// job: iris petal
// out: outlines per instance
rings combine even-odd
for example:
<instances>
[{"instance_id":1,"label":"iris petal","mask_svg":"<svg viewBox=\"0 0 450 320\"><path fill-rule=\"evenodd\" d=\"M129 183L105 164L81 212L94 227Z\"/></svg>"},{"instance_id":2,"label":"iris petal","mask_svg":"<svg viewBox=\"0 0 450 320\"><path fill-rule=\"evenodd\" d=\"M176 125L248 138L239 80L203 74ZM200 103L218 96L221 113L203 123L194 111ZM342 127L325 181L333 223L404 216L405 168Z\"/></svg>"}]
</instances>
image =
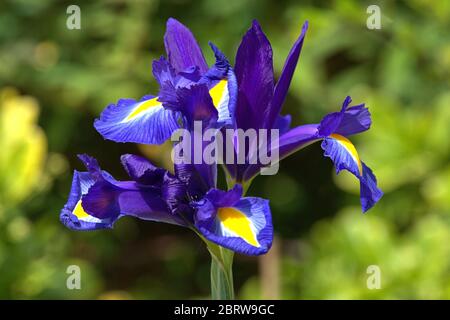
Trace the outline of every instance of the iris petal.
<instances>
[{"instance_id":1,"label":"iris petal","mask_svg":"<svg viewBox=\"0 0 450 320\"><path fill-rule=\"evenodd\" d=\"M101 114L100 118L95 121L94 125L98 132L105 138L117 142L127 142L147 144L163 144L179 126L174 112L165 109L159 101L157 97L146 96L139 101L131 99L122 99L118 101L117 105L111 104Z\"/></svg>"},{"instance_id":2,"label":"iris petal","mask_svg":"<svg viewBox=\"0 0 450 320\"><path fill-rule=\"evenodd\" d=\"M279 130L279 134L280 136L287 132L289 130L291 123L291 115L288 114L283 116L279 115L277 116L273 125L273 129L275 129Z\"/></svg>"},{"instance_id":3,"label":"iris petal","mask_svg":"<svg viewBox=\"0 0 450 320\"><path fill-rule=\"evenodd\" d=\"M236 77L232 68L224 54L212 43L209 44L214 52L216 60L215 65L209 69L207 73L202 78L199 82L208 84L209 91L213 104L218 111L218 125L230 125L234 124L234 119L238 90Z\"/></svg>"},{"instance_id":4,"label":"iris petal","mask_svg":"<svg viewBox=\"0 0 450 320\"><path fill-rule=\"evenodd\" d=\"M228 237L239 237L246 242L251 245L258 248L261 247L257 239L255 227L250 219L241 211L235 208L231 207L218 208L217 217L218 229L221 235Z\"/></svg>"},{"instance_id":5,"label":"iris petal","mask_svg":"<svg viewBox=\"0 0 450 320\"><path fill-rule=\"evenodd\" d=\"M140 187L135 181L117 181L108 173L100 169L96 160L86 155L81 155L80 158L89 170L89 172L81 172L75 171L68 201L62 210L60 216L60 220L66 227L76 230L92 230L108 228L112 228L113 224L120 218L125 215L132 216L145 220L149 220L163 222L180 225L186 225L185 221L177 215L171 214L166 202L162 197L162 190L155 186L150 186ZM138 169L142 169L137 163L133 163L133 168L135 174ZM130 164L130 159L127 159L127 163Z\"/></svg>"},{"instance_id":6,"label":"iris petal","mask_svg":"<svg viewBox=\"0 0 450 320\"><path fill-rule=\"evenodd\" d=\"M236 110L236 121L238 128L245 130L250 128L259 129L264 127L264 122L269 114L270 102L272 99L274 87L274 80L272 54L272 49L270 43L256 20L244 36L236 54L235 69L237 82L239 86Z\"/></svg>"},{"instance_id":7,"label":"iris petal","mask_svg":"<svg viewBox=\"0 0 450 320\"><path fill-rule=\"evenodd\" d=\"M341 111L328 114L322 120L319 125L318 132L321 137L326 137L333 133L337 133L346 136L362 132L368 130L371 124L371 116L367 108L362 104L355 106L349 107L352 100L348 95L342 105Z\"/></svg>"},{"instance_id":8,"label":"iris petal","mask_svg":"<svg viewBox=\"0 0 450 320\"><path fill-rule=\"evenodd\" d=\"M95 182L95 181L88 172L82 172L74 171L72 185L68 201L62 210L60 216L61 222L67 227L74 230L91 230L111 228L115 220L109 218L101 219L91 216L85 211L81 200L82 196L87 193L89 189Z\"/></svg>"},{"instance_id":9,"label":"iris petal","mask_svg":"<svg viewBox=\"0 0 450 320\"><path fill-rule=\"evenodd\" d=\"M242 192L242 188L236 188L225 193L230 194L223 198L217 196L218 190L212 190L205 196L206 200L198 207L196 226L205 238L215 243L239 253L250 255L258 255L266 253L270 249L273 238L273 229L270 210L268 201L260 198L250 197L245 197L237 200L235 196ZM217 207L216 197L222 205ZM224 202L229 201L229 206Z\"/></svg>"},{"instance_id":10,"label":"iris petal","mask_svg":"<svg viewBox=\"0 0 450 320\"><path fill-rule=\"evenodd\" d=\"M141 184L146 185L151 185L158 186L162 184L164 176L167 172L167 170L154 166L148 159L135 155L130 154L126 154L121 156L121 160L122 164L130 177L135 181Z\"/></svg>"},{"instance_id":11,"label":"iris petal","mask_svg":"<svg viewBox=\"0 0 450 320\"><path fill-rule=\"evenodd\" d=\"M190 67L194 66L198 67L201 73L206 72L208 68L201 49L191 31L185 26L178 21L170 17L167 22L166 31L164 38L164 41L169 61L174 68L179 72L183 71Z\"/></svg>"},{"instance_id":12,"label":"iris petal","mask_svg":"<svg viewBox=\"0 0 450 320\"><path fill-rule=\"evenodd\" d=\"M199 71L198 67L191 67L181 72L177 72L163 56L158 60L154 60L152 66L152 71L155 78L162 88L168 83L177 88L183 87L187 88L196 83L201 79L201 75Z\"/></svg>"},{"instance_id":13,"label":"iris petal","mask_svg":"<svg viewBox=\"0 0 450 320\"><path fill-rule=\"evenodd\" d=\"M310 124L296 127L286 132L279 137L278 146L270 145L269 147L272 155L278 154L278 159L273 159L272 165L277 164L276 160L280 161L297 151L321 139L317 134L317 124ZM263 166L259 162L255 164L246 165L244 173L242 177L236 177L244 181L248 181L258 174ZM267 150L261 150L262 153L267 153Z\"/></svg>"},{"instance_id":14,"label":"iris petal","mask_svg":"<svg viewBox=\"0 0 450 320\"><path fill-rule=\"evenodd\" d=\"M82 196L82 201L85 212L92 216L100 219L104 219L108 218L114 221L121 217L126 215L136 217L140 219L182 225L186 224L179 216L171 214L167 203L163 198L161 186L147 186L143 187L132 181L118 181L110 179L98 179L89 189L87 193Z\"/></svg>"},{"instance_id":15,"label":"iris petal","mask_svg":"<svg viewBox=\"0 0 450 320\"><path fill-rule=\"evenodd\" d=\"M321 145L325 156L331 158L335 165L337 174L342 170L347 170L360 180L360 199L363 212L365 212L371 208L375 203L379 201L383 194L383 192L378 188L376 179L371 170L361 161L354 145L346 138L338 134L331 134L330 136L324 139Z\"/></svg>"},{"instance_id":16,"label":"iris petal","mask_svg":"<svg viewBox=\"0 0 450 320\"><path fill-rule=\"evenodd\" d=\"M371 115L367 108L362 104L360 105L354 106L347 109L344 113L341 121L338 128L334 132L344 136L347 136L363 132L369 129L371 125Z\"/></svg>"},{"instance_id":17,"label":"iris petal","mask_svg":"<svg viewBox=\"0 0 450 320\"><path fill-rule=\"evenodd\" d=\"M281 110L284 101L286 97L294 72L296 68L303 44L305 35L308 28L308 22L306 21L303 26L300 35L294 44L289 53L284 65L279 79L275 87L273 97L271 103L270 111L269 116L267 122L267 128L272 128L275 121Z\"/></svg>"},{"instance_id":18,"label":"iris petal","mask_svg":"<svg viewBox=\"0 0 450 320\"><path fill-rule=\"evenodd\" d=\"M180 112L183 116L185 123L185 129L192 130L194 126L194 121L203 121L203 128L206 128L217 122L218 112L214 106L206 84L197 84L187 88L178 88L172 87L171 89L165 88L166 89L162 99L166 107L174 111Z\"/></svg>"}]
</instances>

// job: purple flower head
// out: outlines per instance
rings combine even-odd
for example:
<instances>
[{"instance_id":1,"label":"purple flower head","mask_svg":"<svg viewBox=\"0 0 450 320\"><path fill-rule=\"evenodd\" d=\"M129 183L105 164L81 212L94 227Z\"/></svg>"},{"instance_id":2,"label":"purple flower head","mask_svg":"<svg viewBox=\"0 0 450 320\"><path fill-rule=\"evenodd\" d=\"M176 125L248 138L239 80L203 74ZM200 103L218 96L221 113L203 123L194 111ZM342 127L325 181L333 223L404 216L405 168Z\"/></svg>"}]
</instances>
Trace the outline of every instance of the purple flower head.
<instances>
[{"instance_id":1,"label":"purple flower head","mask_svg":"<svg viewBox=\"0 0 450 320\"><path fill-rule=\"evenodd\" d=\"M168 61L163 57L153 62L153 74L160 87L159 96L147 95L137 101L133 99L121 99L115 104L109 105L95 122L94 125L98 132L106 139L122 143L129 142L147 144L161 144L166 141L179 126L181 121L186 127L197 116L209 114L216 114L218 125L230 125L234 119L234 113L237 96L237 87L235 75L227 59L216 46L210 44L217 62L209 69L201 49L191 32L179 22L172 18L167 21L167 29L164 39ZM193 105L201 108L201 110L193 110ZM185 102L190 103L190 107L183 107ZM210 101L206 101L206 95ZM204 91L208 92L205 96Z\"/></svg>"},{"instance_id":2,"label":"purple flower head","mask_svg":"<svg viewBox=\"0 0 450 320\"><path fill-rule=\"evenodd\" d=\"M63 225L75 230L92 230L110 228L122 216L132 216L141 219L168 223L191 228L210 244L211 242L236 252L251 255L264 254L270 249L273 237L272 219L268 200L243 195L243 184L247 185L267 164L257 157L264 146L270 154L280 155L277 161L319 140L325 156L333 161L337 171L348 170L359 180L361 205L364 212L373 206L383 195L371 170L362 160L348 136L368 130L371 124L370 114L363 104L352 106L350 97L346 98L340 111L328 114L317 124L307 124L290 129L291 117L280 113L299 58L308 26L307 21L303 26L299 36L289 53L278 81L274 78L271 45L257 21L253 22L239 46L233 68L226 57L214 44L210 43L216 62L209 67L197 42L190 30L174 19L169 19L164 40L167 55L153 62L153 75L159 86L158 96L146 95L138 100L126 98L108 106L94 123L95 128L106 139L124 143L161 144L180 129L184 129L183 142L190 142L189 149L183 151L190 161L209 147L203 140L198 152L193 138L212 128L215 135L231 129L234 134L225 146L225 152L244 159L243 163L234 160L225 164L227 177L234 187L227 191L217 189L217 163L198 162L174 163L174 173L153 165L147 159L134 155L122 155L121 160L130 180L120 182L101 169L94 158L84 155L79 156L88 171L75 171L68 200L60 215ZM279 133L279 139L263 146L250 140L255 149L241 149L235 132L261 129ZM181 140L174 147L180 146Z\"/></svg>"},{"instance_id":3,"label":"purple flower head","mask_svg":"<svg viewBox=\"0 0 450 320\"><path fill-rule=\"evenodd\" d=\"M308 27L308 21L303 25L300 35L290 51L286 60L279 80L275 83L272 64L272 47L257 21L253 21L252 25L243 38L236 56L235 70L238 86L238 99L235 113L236 117L235 124L235 129L261 129L278 130L279 138L276 145L270 144L265 151L257 148L249 148L244 150L245 163L226 163L227 171L237 183L245 183L252 180L265 166L259 160L255 163L251 161L262 152L276 153L280 160L300 149L317 141L323 140L322 145L326 157L330 157L335 164L337 173L343 169L348 170L360 180L361 190L361 204L364 212L374 205L382 196L382 192L377 186L376 179L371 170L361 161L354 145L348 140L348 136L368 130L371 124L370 112L363 104L349 107L351 101L350 96L346 98L340 111L325 116L319 125L313 124L304 125L290 129L291 115L280 115L281 108L284 101L298 61ZM237 159L242 151L233 139L234 149L225 151L235 153Z\"/></svg>"},{"instance_id":4,"label":"purple flower head","mask_svg":"<svg viewBox=\"0 0 450 320\"><path fill-rule=\"evenodd\" d=\"M253 197L242 197L242 189L238 184L233 190L225 192L206 185L197 174L197 170L187 169L178 165L175 176L164 169L153 166L147 159L133 155L122 155L122 163L132 181L117 181L108 173L100 169L96 160L83 154L80 158L87 168L87 172L75 172L69 198L60 215L61 222L72 230L91 230L111 228L118 219L124 216L131 216L141 219L167 223L194 228L207 239L236 252L253 255L263 254L269 250L273 236L270 209L266 200Z\"/></svg>"}]
</instances>

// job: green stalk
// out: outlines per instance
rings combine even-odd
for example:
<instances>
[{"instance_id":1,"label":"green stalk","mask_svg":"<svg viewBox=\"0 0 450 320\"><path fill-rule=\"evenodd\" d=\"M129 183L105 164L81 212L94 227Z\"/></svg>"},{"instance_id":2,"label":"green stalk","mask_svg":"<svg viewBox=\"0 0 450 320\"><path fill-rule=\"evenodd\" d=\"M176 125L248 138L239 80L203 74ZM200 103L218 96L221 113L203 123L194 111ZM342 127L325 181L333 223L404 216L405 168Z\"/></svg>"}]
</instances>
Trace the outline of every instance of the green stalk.
<instances>
[{"instance_id":1,"label":"green stalk","mask_svg":"<svg viewBox=\"0 0 450 320\"><path fill-rule=\"evenodd\" d=\"M234 300L234 292L233 279L232 268L234 252L219 246L217 246L218 255L211 253L211 298L214 300Z\"/></svg>"},{"instance_id":2,"label":"green stalk","mask_svg":"<svg viewBox=\"0 0 450 320\"><path fill-rule=\"evenodd\" d=\"M197 232L197 234L204 240L211 255L211 269L210 273L211 283L211 298L215 300L232 300L235 298L234 291L232 266L233 262L234 252L223 247L215 244L207 240ZM228 189L232 189L236 182L226 173ZM243 185L244 193L245 194L251 182L250 180L249 182Z\"/></svg>"},{"instance_id":3,"label":"green stalk","mask_svg":"<svg viewBox=\"0 0 450 320\"><path fill-rule=\"evenodd\" d=\"M211 242L204 237L194 227L190 228L204 241L211 256L211 269L210 273L211 285L211 298L215 300L234 300L234 291L232 267L233 262L234 252Z\"/></svg>"}]
</instances>

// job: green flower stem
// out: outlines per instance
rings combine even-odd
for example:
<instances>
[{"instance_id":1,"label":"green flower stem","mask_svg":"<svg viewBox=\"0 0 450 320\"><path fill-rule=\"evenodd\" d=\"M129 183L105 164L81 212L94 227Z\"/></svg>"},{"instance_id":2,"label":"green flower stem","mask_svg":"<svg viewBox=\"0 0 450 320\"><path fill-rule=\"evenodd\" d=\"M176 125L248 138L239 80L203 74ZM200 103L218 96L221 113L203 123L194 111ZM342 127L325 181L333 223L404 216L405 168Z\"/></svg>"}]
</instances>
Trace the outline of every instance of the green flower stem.
<instances>
[{"instance_id":1,"label":"green flower stem","mask_svg":"<svg viewBox=\"0 0 450 320\"><path fill-rule=\"evenodd\" d=\"M215 300L233 300L235 297L234 293L233 274L232 270L233 262L234 252L211 242L206 239L198 232L193 227L193 229L206 244L211 256L211 268L210 272L211 284L211 298ZM228 189L232 189L236 183L233 179L232 180L227 173L227 179ZM251 182L250 180L248 183L244 184L244 194L245 194Z\"/></svg>"},{"instance_id":2,"label":"green flower stem","mask_svg":"<svg viewBox=\"0 0 450 320\"><path fill-rule=\"evenodd\" d=\"M211 253L211 298L214 300L234 300L234 290L232 268L234 252L214 244L217 248L216 253Z\"/></svg>"},{"instance_id":3,"label":"green flower stem","mask_svg":"<svg viewBox=\"0 0 450 320\"><path fill-rule=\"evenodd\" d=\"M234 252L211 242L207 239L193 227L190 228L204 241L211 256L211 270L210 274L211 282L211 298L215 300L230 300L234 299L234 290L232 268Z\"/></svg>"}]
</instances>

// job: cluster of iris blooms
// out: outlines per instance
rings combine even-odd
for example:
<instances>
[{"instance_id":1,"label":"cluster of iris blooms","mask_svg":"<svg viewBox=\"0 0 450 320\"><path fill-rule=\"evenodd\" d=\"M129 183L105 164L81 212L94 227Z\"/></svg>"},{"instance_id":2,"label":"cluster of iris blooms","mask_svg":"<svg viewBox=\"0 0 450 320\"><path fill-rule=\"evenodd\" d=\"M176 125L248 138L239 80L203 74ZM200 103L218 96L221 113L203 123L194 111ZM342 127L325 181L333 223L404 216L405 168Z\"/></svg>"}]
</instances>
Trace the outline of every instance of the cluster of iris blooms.
<instances>
[{"instance_id":1,"label":"cluster of iris blooms","mask_svg":"<svg viewBox=\"0 0 450 320\"><path fill-rule=\"evenodd\" d=\"M107 107L93 125L105 139L121 143L162 144L178 129L193 131L195 122L200 122L202 130L214 128L219 132L226 129L255 130L278 130L279 138L276 143L268 146L270 152L277 152L280 160L310 144L320 141L324 154L334 162L337 173L345 168L360 181L360 199L363 212L371 208L382 196L373 173L361 160L348 136L368 130L371 124L370 114L363 104L352 106L350 97L346 97L340 111L326 115L319 123L290 127L291 116L280 114L301 51L308 26L307 21L303 26L300 35L290 51L277 83L274 77L271 46L257 21L253 21L238 49L233 67L225 56L214 44L209 43L217 61L209 68L197 42L190 30L174 19L169 19L164 40L167 56L153 62L153 74L160 87L158 96L146 95L139 100L123 99ZM264 255L270 248L274 237L269 201L258 197L246 197L244 193L252 180L265 167L262 163L249 161L254 157L249 150L242 150L233 139L224 153L243 153L244 163L225 163L224 167L229 189L224 191L217 188L217 164L195 163L191 162L175 163L173 173L155 166L143 157L128 154L121 156L121 161L130 178L130 181L118 181L100 167L95 159L86 155L79 156L87 168L84 172L75 171L69 198L60 215L63 224L72 230L93 230L113 227L114 223L123 216L131 216L142 219L169 223L190 228L204 240L235 252L248 255Z\"/></svg>"}]
</instances>

